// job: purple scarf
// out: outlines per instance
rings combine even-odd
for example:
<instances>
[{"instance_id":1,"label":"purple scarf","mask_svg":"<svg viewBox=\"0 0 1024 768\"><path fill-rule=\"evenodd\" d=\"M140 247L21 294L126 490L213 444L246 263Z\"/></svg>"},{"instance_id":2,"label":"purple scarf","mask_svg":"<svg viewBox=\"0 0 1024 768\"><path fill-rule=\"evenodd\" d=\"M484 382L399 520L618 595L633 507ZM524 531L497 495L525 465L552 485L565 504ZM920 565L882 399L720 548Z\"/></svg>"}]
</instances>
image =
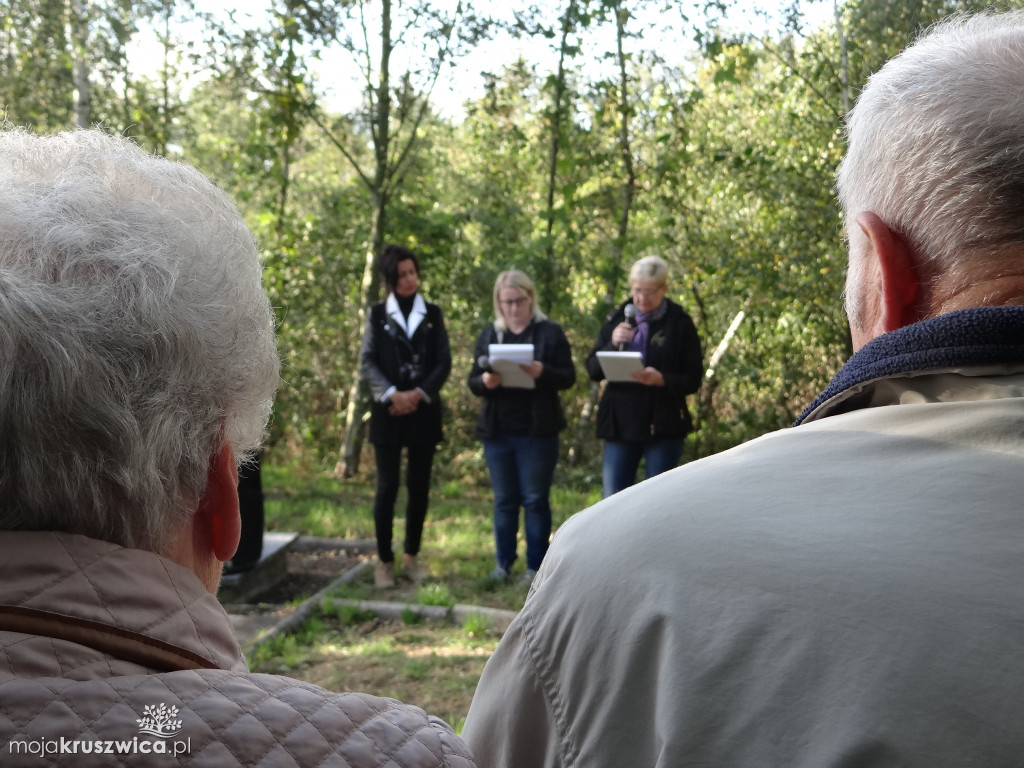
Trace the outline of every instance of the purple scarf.
<instances>
[{"instance_id":1,"label":"purple scarf","mask_svg":"<svg viewBox=\"0 0 1024 768\"><path fill-rule=\"evenodd\" d=\"M637 313L636 317L637 323L636 331L633 337L627 346L630 351L640 351L642 362L646 367L646 351L649 333L649 323L661 319L664 315L667 309L667 302L663 299L659 305L653 310L647 313Z\"/></svg>"}]
</instances>

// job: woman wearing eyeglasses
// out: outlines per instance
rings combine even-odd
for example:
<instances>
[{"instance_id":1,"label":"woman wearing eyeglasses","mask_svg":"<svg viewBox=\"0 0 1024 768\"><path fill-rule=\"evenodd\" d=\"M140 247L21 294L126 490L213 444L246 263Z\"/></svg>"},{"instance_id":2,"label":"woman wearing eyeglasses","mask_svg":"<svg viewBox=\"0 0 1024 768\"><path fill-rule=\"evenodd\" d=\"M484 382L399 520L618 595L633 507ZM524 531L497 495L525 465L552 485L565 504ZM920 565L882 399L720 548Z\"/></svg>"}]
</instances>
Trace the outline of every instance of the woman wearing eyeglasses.
<instances>
[{"instance_id":1,"label":"woman wearing eyeglasses","mask_svg":"<svg viewBox=\"0 0 1024 768\"><path fill-rule=\"evenodd\" d=\"M504 582L510 579L516 552L520 507L524 508L526 539L526 569L520 578L521 583L530 584L547 550L551 528L550 488L559 451L558 433L567 425L558 392L574 385L575 375L569 344L560 326L549 320L537 307L533 283L524 272L513 270L498 274L493 293L495 320L480 333L474 352L474 363L468 380L471 391L483 399L475 433L482 439L494 494L494 529L497 565L490 578ZM491 345L533 345L532 361L519 366L525 375L515 380L506 372L505 379L495 370L490 357Z\"/></svg>"},{"instance_id":2,"label":"woman wearing eyeglasses","mask_svg":"<svg viewBox=\"0 0 1024 768\"><path fill-rule=\"evenodd\" d=\"M597 355L598 351L634 351L640 353L642 368L632 374L632 381L608 381L600 402L597 417L597 436L605 440L603 463L603 493L606 497L634 484L641 458L645 463L645 475L649 478L675 467L681 458L685 437L692 429L692 420L686 404L686 396L697 391L703 371L700 341L691 318L680 306L668 299L668 265L661 257L649 256L637 261L630 270L630 298L609 314L586 361L586 370L593 381L601 381L605 375Z\"/></svg>"}]
</instances>

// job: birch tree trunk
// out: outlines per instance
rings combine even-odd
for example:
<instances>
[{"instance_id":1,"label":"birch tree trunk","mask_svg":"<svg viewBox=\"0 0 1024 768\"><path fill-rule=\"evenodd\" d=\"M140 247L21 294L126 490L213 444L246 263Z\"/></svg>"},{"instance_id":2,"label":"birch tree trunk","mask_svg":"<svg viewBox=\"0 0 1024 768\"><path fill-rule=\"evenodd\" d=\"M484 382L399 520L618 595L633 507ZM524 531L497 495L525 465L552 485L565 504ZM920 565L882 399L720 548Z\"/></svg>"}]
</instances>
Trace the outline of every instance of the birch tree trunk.
<instances>
[{"instance_id":1,"label":"birch tree trunk","mask_svg":"<svg viewBox=\"0 0 1024 768\"><path fill-rule=\"evenodd\" d=\"M88 26L90 7L88 0L68 0L68 39L71 43L73 59L72 70L72 81L74 90L73 105L75 127L81 129L90 127L91 114L90 71L88 60L89 40Z\"/></svg>"}]
</instances>

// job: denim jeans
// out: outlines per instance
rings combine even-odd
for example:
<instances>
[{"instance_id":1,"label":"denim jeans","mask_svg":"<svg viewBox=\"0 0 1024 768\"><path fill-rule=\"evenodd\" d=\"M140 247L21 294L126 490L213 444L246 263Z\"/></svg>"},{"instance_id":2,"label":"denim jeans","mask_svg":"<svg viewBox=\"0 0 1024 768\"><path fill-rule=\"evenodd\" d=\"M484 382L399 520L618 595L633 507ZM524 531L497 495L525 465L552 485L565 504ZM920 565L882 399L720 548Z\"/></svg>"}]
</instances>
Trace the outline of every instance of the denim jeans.
<instances>
[{"instance_id":1,"label":"denim jeans","mask_svg":"<svg viewBox=\"0 0 1024 768\"><path fill-rule=\"evenodd\" d=\"M677 466L682 455L684 444L684 438L657 438L644 441L620 441L606 440L603 457L603 496L607 497L634 484L641 457L645 460L646 478L650 478Z\"/></svg>"},{"instance_id":2,"label":"denim jeans","mask_svg":"<svg viewBox=\"0 0 1024 768\"><path fill-rule=\"evenodd\" d=\"M516 551L520 506L524 508L525 518L527 569L538 570L548 547L552 522L549 494L559 450L559 440L557 434L542 436L507 435L483 441L484 451L494 493L494 530L497 564L509 572L517 556Z\"/></svg>"}]
</instances>

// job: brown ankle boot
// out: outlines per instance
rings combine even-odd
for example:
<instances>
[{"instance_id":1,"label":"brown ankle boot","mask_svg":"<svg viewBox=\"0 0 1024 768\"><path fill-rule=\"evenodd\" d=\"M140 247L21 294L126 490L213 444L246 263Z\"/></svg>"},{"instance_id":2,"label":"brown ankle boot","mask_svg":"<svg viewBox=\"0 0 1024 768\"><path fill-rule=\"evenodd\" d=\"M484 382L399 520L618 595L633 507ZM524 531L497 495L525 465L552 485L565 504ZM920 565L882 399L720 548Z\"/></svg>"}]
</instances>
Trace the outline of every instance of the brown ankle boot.
<instances>
[{"instance_id":1,"label":"brown ankle boot","mask_svg":"<svg viewBox=\"0 0 1024 768\"><path fill-rule=\"evenodd\" d=\"M385 562L378 559L375 564L374 575L375 586L379 588L387 588L394 587L395 583L394 569L395 567L394 561L389 562Z\"/></svg>"},{"instance_id":2,"label":"brown ankle boot","mask_svg":"<svg viewBox=\"0 0 1024 768\"><path fill-rule=\"evenodd\" d=\"M427 578L429 574L418 564L416 556L407 554L403 554L402 563L402 571L416 584L422 583Z\"/></svg>"}]
</instances>

